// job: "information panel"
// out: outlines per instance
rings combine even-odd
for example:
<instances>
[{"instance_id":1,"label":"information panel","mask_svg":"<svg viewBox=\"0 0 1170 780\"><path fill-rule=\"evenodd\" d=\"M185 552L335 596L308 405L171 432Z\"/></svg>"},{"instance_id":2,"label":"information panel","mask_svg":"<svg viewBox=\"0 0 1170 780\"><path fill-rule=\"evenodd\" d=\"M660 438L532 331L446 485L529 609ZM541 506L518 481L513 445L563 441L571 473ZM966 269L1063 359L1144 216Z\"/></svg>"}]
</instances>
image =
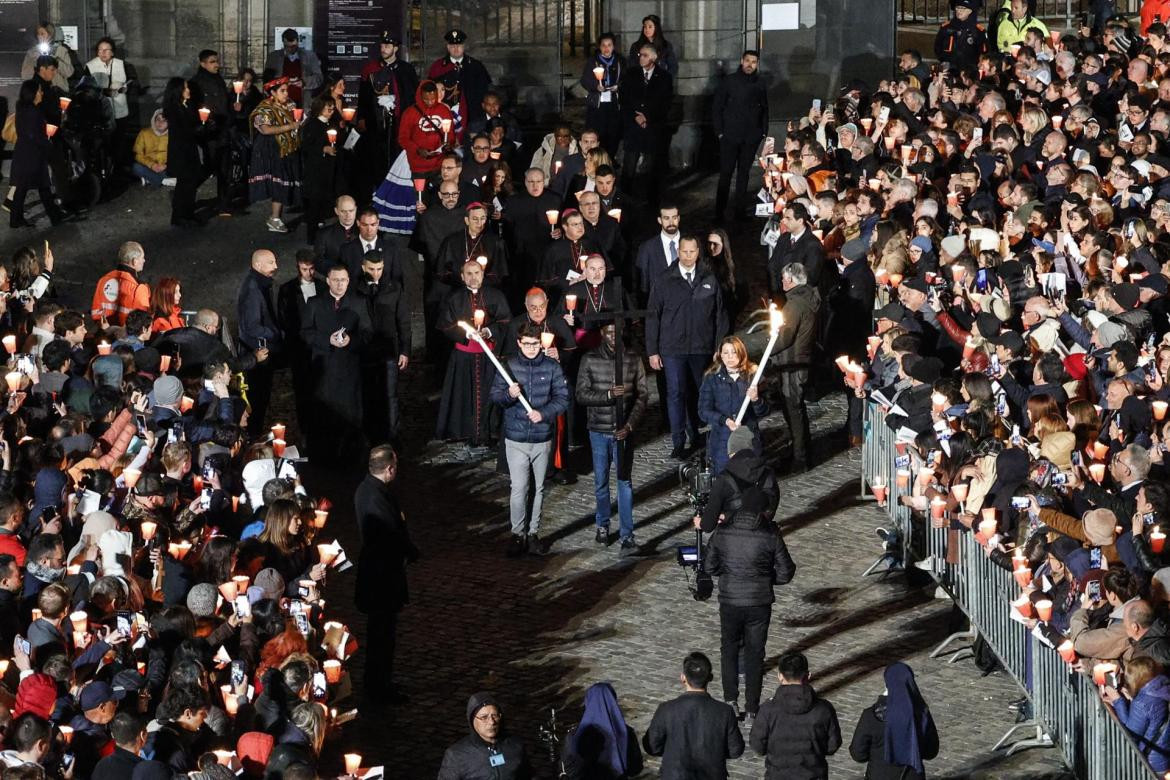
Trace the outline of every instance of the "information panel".
<instances>
[{"instance_id":1,"label":"information panel","mask_svg":"<svg viewBox=\"0 0 1170 780\"><path fill-rule=\"evenodd\" d=\"M383 31L389 31L403 38L403 0L316 0L314 25L315 51L328 69L340 71L345 77L347 97L356 98L358 83L363 65L377 56L380 37Z\"/></svg>"}]
</instances>

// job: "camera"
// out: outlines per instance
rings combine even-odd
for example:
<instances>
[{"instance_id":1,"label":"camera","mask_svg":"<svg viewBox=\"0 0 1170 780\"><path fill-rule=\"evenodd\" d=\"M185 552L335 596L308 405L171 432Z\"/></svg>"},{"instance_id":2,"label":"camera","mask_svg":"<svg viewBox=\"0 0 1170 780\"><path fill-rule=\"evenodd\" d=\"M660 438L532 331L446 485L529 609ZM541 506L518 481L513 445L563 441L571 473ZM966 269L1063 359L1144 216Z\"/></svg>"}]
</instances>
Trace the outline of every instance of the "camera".
<instances>
[{"instance_id":1,"label":"camera","mask_svg":"<svg viewBox=\"0 0 1170 780\"><path fill-rule=\"evenodd\" d=\"M676 548L677 564L683 568L689 589L695 601L706 601L713 593L713 579L703 566L703 548L702 531L697 529L694 545L680 546ZM698 459L680 465L678 473L680 482L693 508L693 514L701 514L705 508L710 497L712 482L712 473L701 453ZM694 572L693 581L687 570Z\"/></svg>"}]
</instances>

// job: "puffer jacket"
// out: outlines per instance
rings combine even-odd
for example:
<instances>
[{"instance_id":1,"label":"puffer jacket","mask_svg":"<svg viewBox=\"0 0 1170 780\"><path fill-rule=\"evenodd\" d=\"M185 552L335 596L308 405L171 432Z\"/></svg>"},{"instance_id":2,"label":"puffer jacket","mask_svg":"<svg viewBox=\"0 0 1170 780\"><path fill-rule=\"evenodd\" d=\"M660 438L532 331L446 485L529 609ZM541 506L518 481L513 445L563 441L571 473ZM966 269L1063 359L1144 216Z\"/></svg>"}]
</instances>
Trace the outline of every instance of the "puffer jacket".
<instances>
[{"instance_id":1,"label":"puffer jacket","mask_svg":"<svg viewBox=\"0 0 1170 780\"><path fill-rule=\"evenodd\" d=\"M779 685L774 698L762 703L749 738L749 744L759 754L766 756L765 780L820 780L828 777L827 757L837 751L842 744L839 724L835 710L829 702L818 697L811 686L804 684Z\"/></svg>"},{"instance_id":2,"label":"puffer jacket","mask_svg":"<svg viewBox=\"0 0 1170 780\"><path fill-rule=\"evenodd\" d=\"M795 574L795 565L776 526L771 522L742 512L734 522L722 524L708 545L705 567L709 573L719 577L719 603L731 606L760 606L774 603L774 586L789 583Z\"/></svg>"},{"instance_id":3,"label":"puffer jacket","mask_svg":"<svg viewBox=\"0 0 1170 780\"><path fill-rule=\"evenodd\" d=\"M603 343L599 347L587 353L579 366L576 387L576 401L587 409L587 426L589 430L609 434L615 433L617 418L617 400L609 395L609 390L615 383L615 358L613 350ZM631 431L636 430L646 408L648 391L646 372L640 356L627 350L623 357L623 374L625 422Z\"/></svg>"},{"instance_id":4,"label":"puffer jacket","mask_svg":"<svg viewBox=\"0 0 1170 780\"><path fill-rule=\"evenodd\" d=\"M503 407L504 436L509 440L526 443L535 443L551 441L555 428L555 418L567 410L569 402L569 393L563 372L559 363L541 353L532 361L520 354L508 360L506 366L514 381L520 385L522 393L534 410L541 412L542 420L537 423L531 422L522 403L508 394L508 385L499 373L495 374L490 393L491 400Z\"/></svg>"},{"instance_id":5,"label":"puffer jacket","mask_svg":"<svg viewBox=\"0 0 1170 780\"><path fill-rule=\"evenodd\" d=\"M542 169L546 176L546 180L550 181L557 172L553 170L554 164L556 143L554 133L548 133L543 139L539 148L534 154L530 167ZM571 139L569 146L564 156L568 157L570 155L579 153L578 143L576 139Z\"/></svg>"},{"instance_id":6,"label":"puffer jacket","mask_svg":"<svg viewBox=\"0 0 1170 780\"><path fill-rule=\"evenodd\" d=\"M152 117L151 125L140 130L134 142L134 152L135 160L145 166L158 165L166 166L169 137L169 132L161 133L154 128L154 122L163 115L162 109L157 109Z\"/></svg>"},{"instance_id":7,"label":"puffer jacket","mask_svg":"<svg viewBox=\"0 0 1170 780\"><path fill-rule=\"evenodd\" d=\"M1170 678L1158 674L1139 690L1132 700L1122 697L1113 704L1115 713L1143 754L1147 755L1154 770L1160 776L1170 765L1170 728L1166 728L1170 698Z\"/></svg>"}]
</instances>

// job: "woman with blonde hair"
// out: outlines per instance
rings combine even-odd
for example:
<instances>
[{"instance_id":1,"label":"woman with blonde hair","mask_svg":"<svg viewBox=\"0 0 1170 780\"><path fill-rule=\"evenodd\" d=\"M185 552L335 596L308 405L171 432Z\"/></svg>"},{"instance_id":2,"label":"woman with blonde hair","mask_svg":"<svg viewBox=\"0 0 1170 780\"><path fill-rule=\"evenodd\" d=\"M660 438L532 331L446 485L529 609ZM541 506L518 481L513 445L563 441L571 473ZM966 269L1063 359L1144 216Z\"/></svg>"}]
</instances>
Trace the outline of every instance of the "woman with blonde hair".
<instances>
[{"instance_id":1,"label":"woman with blonde hair","mask_svg":"<svg viewBox=\"0 0 1170 780\"><path fill-rule=\"evenodd\" d=\"M750 386L757 367L749 358L746 347L739 338L731 336L723 339L720 345L719 357L706 372L700 389L698 411L700 418L710 426L708 437L708 455L713 477L722 472L728 461L727 444L732 432L745 425L753 434L753 451L762 454L762 442L759 430L759 419L768 414L768 406L756 387ZM746 396L750 401L742 421L736 424L735 419Z\"/></svg>"}]
</instances>

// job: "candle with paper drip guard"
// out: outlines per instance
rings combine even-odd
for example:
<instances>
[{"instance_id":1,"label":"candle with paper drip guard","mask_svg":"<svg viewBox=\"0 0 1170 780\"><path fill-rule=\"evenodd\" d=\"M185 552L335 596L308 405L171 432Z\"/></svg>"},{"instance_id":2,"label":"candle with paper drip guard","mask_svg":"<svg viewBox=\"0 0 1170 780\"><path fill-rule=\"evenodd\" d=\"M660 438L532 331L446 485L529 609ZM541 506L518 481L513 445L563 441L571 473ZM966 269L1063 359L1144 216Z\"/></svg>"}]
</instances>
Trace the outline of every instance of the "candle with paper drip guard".
<instances>
[{"instance_id":1,"label":"candle with paper drip guard","mask_svg":"<svg viewBox=\"0 0 1170 780\"><path fill-rule=\"evenodd\" d=\"M546 218L550 226L550 233L556 233L556 225L559 215L557 210L547 210L545 213Z\"/></svg>"},{"instance_id":2,"label":"candle with paper drip guard","mask_svg":"<svg viewBox=\"0 0 1170 780\"><path fill-rule=\"evenodd\" d=\"M3 337L2 341L5 349L10 356L16 353L16 337L12 334L7 336Z\"/></svg>"},{"instance_id":3,"label":"candle with paper drip guard","mask_svg":"<svg viewBox=\"0 0 1170 780\"><path fill-rule=\"evenodd\" d=\"M752 380L749 389L757 387L762 376L778 337L780 329L783 323L783 316L774 303L769 306L770 337ZM738 426L742 421L750 402L746 394L735 418L735 422Z\"/></svg>"},{"instance_id":4,"label":"candle with paper drip guard","mask_svg":"<svg viewBox=\"0 0 1170 780\"><path fill-rule=\"evenodd\" d=\"M346 107L341 110L342 117L345 122L349 123L353 121L356 116L356 109L351 107Z\"/></svg>"},{"instance_id":5,"label":"candle with paper drip guard","mask_svg":"<svg viewBox=\"0 0 1170 780\"><path fill-rule=\"evenodd\" d=\"M212 113L210 108L206 107L200 107L198 110L198 114L202 123L206 123L209 119Z\"/></svg>"},{"instance_id":6,"label":"candle with paper drip guard","mask_svg":"<svg viewBox=\"0 0 1170 780\"><path fill-rule=\"evenodd\" d=\"M326 132L327 140L329 141L331 148L335 147L336 142L338 134L336 128L329 128Z\"/></svg>"},{"instance_id":7,"label":"candle with paper drip guard","mask_svg":"<svg viewBox=\"0 0 1170 780\"><path fill-rule=\"evenodd\" d=\"M448 141L448 136L452 126L452 120L448 118L445 118L441 120L440 124L443 136L443 142L445 145Z\"/></svg>"},{"instance_id":8,"label":"candle with paper drip guard","mask_svg":"<svg viewBox=\"0 0 1170 780\"><path fill-rule=\"evenodd\" d=\"M469 340L475 341L481 348L504 380L506 385L510 386L515 383L510 375L491 349L487 345L479 334L478 330L460 319L456 324L464 330ZM517 398L527 412L532 412L533 408L522 393Z\"/></svg>"}]
</instances>

